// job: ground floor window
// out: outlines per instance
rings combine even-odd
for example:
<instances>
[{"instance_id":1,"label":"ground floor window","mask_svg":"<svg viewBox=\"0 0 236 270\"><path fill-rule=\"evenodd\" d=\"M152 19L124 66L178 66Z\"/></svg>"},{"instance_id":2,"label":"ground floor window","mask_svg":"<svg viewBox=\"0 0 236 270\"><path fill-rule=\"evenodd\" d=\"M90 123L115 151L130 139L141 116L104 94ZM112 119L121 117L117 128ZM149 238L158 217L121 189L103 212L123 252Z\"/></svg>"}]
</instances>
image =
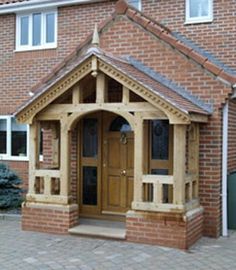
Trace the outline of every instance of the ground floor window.
<instances>
[{"instance_id":1,"label":"ground floor window","mask_svg":"<svg viewBox=\"0 0 236 270\"><path fill-rule=\"evenodd\" d=\"M0 158L3 159L10 159L23 160L27 159L28 155L28 127L27 125L19 124L14 117L8 116L0 116Z\"/></svg>"}]
</instances>

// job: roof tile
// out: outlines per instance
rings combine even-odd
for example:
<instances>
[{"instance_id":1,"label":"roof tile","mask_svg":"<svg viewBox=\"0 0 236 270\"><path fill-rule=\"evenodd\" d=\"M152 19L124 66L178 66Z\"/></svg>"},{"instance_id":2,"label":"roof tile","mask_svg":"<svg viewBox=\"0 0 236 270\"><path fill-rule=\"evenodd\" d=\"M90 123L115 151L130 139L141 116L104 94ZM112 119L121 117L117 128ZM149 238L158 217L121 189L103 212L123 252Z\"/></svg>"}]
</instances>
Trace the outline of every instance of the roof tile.
<instances>
[{"instance_id":1,"label":"roof tile","mask_svg":"<svg viewBox=\"0 0 236 270\"><path fill-rule=\"evenodd\" d=\"M126 11L128 7L127 2L125 0L121 0L116 3L116 8L115 6L116 10L116 13L119 14L125 14Z\"/></svg>"},{"instance_id":2,"label":"roof tile","mask_svg":"<svg viewBox=\"0 0 236 270\"><path fill-rule=\"evenodd\" d=\"M160 34L165 30L160 27L156 25L152 22L151 22L147 25L146 29L147 27L147 30L154 34L154 35L158 36L162 35Z\"/></svg>"},{"instance_id":3,"label":"roof tile","mask_svg":"<svg viewBox=\"0 0 236 270\"><path fill-rule=\"evenodd\" d=\"M176 44L178 40L174 37L168 33L164 32L162 32L160 36L160 38L174 47L176 47Z\"/></svg>"},{"instance_id":4,"label":"roof tile","mask_svg":"<svg viewBox=\"0 0 236 270\"><path fill-rule=\"evenodd\" d=\"M139 24L141 24L145 29L147 26L150 22L151 21L147 18L143 16L139 13L135 13L137 14L134 14L132 18L133 20L134 21Z\"/></svg>"},{"instance_id":5,"label":"roof tile","mask_svg":"<svg viewBox=\"0 0 236 270\"><path fill-rule=\"evenodd\" d=\"M193 50L191 50L188 54L189 57L193 59L193 60L197 62L201 65L203 65L206 60L207 62L207 58L201 55L197 52Z\"/></svg>"},{"instance_id":6,"label":"roof tile","mask_svg":"<svg viewBox=\"0 0 236 270\"><path fill-rule=\"evenodd\" d=\"M208 60L202 65L206 68L206 69L216 75L216 76L219 75L222 69L217 66L213 63Z\"/></svg>"},{"instance_id":7,"label":"roof tile","mask_svg":"<svg viewBox=\"0 0 236 270\"><path fill-rule=\"evenodd\" d=\"M0 0L0 5L4 5L16 3L29 1L31 0Z\"/></svg>"}]
</instances>

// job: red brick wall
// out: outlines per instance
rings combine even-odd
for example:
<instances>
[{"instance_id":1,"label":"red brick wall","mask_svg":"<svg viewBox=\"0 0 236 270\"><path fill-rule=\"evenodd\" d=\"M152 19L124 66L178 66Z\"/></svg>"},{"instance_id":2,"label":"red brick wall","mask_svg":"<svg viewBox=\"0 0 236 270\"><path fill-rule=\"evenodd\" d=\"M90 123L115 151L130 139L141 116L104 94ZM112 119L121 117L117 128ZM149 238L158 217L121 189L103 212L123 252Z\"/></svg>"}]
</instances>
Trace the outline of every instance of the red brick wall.
<instances>
[{"instance_id":1,"label":"red brick wall","mask_svg":"<svg viewBox=\"0 0 236 270\"><path fill-rule=\"evenodd\" d=\"M185 220L181 214L161 213L150 213L139 211L129 214L126 220L127 240L134 242L154 244L185 249L189 248L193 244L202 236L203 220L203 214L201 210L200 210L190 218Z\"/></svg>"},{"instance_id":2,"label":"red brick wall","mask_svg":"<svg viewBox=\"0 0 236 270\"><path fill-rule=\"evenodd\" d=\"M232 172L236 171L236 101L231 101L233 100L229 101L229 119L228 132L229 130L228 137L228 173L232 173Z\"/></svg>"},{"instance_id":3,"label":"red brick wall","mask_svg":"<svg viewBox=\"0 0 236 270\"><path fill-rule=\"evenodd\" d=\"M42 205L41 207L39 206L35 207L35 206L32 207L29 205L22 207L22 230L28 230L44 232L62 234L67 234L69 228L74 227L78 222L78 210L75 206L74 209L66 209L58 207L51 208L51 209Z\"/></svg>"},{"instance_id":4,"label":"red brick wall","mask_svg":"<svg viewBox=\"0 0 236 270\"><path fill-rule=\"evenodd\" d=\"M173 31L181 33L196 44L215 55L220 60L236 70L236 41L232 33L236 33L236 19L235 15L236 5L236 0L229 0L225 1L219 0L214 0L213 5L214 19L212 23L189 24L185 24L185 0L142 0L142 11L158 21L163 23Z\"/></svg>"}]
</instances>

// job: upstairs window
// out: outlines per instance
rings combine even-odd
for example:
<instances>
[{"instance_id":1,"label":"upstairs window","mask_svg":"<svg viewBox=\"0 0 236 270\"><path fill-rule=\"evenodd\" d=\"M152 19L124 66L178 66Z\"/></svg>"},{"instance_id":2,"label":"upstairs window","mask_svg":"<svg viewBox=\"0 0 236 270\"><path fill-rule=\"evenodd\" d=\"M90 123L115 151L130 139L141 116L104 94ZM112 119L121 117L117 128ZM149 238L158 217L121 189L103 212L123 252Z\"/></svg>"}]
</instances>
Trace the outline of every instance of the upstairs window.
<instances>
[{"instance_id":1,"label":"upstairs window","mask_svg":"<svg viewBox=\"0 0 236 270\"><path fill-rule=\"evenodd\" d=\"M141 10L141 0L128 0L128 4L134 6L136 9Z\"/></svg>"},{"instance_id":2,"label":"upstairs window","mask_svg":"<svg viewBox=\"0 0 236 270\"><path fill-rule=\"evenodd\" d=\"M40 49L55 48L57 45L57 11L48 11L46 12L37 12L29 14L23 14L17 15L16 22L16 50L31 50Z\"/></svg>"},{"instance_id":3,"label":"upstairs window","mask_svg":"<svg viewBox=\"0 0 236 270\"><path fill-rule=\"evenodd\" d=\"M186 0L186 23L196 23L209 22L213 20L213 0Z\"/></svg>"}]
</instances>

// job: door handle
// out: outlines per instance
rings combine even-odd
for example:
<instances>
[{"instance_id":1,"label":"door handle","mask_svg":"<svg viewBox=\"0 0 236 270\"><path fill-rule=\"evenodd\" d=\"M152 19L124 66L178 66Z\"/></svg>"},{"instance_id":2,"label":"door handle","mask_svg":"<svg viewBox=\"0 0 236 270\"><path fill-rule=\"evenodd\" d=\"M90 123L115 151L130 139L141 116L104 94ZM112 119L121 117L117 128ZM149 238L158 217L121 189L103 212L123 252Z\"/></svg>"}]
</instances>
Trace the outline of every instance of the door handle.
<instances>
[{"instance_id":1,"label":"door handle","mask_svg":"<svg viewBox=\"0 0 236 270\"><path fill-rule=\"evenodd\" d=\"M121 176L126 176L126 170L122 170L124 171L121 171Z\"/></svg>"}]
</instances>

